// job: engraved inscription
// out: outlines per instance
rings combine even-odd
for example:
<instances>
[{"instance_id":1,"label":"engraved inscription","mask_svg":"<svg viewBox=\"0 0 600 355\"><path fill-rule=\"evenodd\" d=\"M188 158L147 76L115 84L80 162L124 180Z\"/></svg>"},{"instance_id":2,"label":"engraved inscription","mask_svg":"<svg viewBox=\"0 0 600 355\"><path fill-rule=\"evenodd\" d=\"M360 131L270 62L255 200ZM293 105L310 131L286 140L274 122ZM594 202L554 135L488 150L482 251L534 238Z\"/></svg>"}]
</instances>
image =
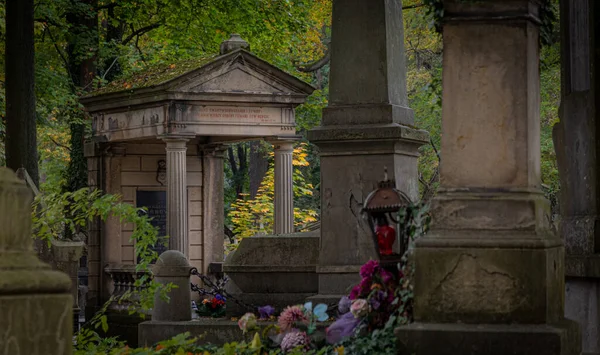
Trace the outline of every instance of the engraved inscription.
<instances>
[{"instance_id":1,"label":"engraved inscription","mask_svg":"<svg viewBox=\"0 0 600 355\"><path fill-rule=\"evenodd\" d=\"M206 106L201 108L199 113L195 116L201 121L218 121L241 122L264 123L289 123L287 122L282 122L282 109L278 108L250 107L237 107L215 106Z\"/></svg>"}]
</instances>

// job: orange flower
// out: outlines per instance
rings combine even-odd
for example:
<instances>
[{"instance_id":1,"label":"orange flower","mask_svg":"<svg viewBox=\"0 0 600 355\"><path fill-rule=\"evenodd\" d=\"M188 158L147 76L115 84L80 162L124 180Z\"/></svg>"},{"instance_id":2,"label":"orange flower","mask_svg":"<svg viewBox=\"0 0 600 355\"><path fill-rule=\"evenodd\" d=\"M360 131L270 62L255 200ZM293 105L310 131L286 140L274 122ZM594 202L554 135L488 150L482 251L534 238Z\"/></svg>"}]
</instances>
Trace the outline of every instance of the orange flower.
<instances>
[{"instance_id":1,"label":"orange flower","mask_svg":"<svg viewBox=\"0 0 600 355\"><path fill-rule=\"evenodd\" d=\"M159 344L159 345L156 346L156 350L161 350L165 348L164 346Z\"/></svg>"}]
</instances>

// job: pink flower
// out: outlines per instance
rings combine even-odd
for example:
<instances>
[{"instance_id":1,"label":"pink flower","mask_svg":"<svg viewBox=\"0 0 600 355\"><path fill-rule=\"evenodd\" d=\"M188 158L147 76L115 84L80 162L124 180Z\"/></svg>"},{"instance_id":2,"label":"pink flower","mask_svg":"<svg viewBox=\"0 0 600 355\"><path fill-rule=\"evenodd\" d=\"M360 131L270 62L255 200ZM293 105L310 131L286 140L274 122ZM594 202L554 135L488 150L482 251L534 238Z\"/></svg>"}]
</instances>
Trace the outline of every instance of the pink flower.
<instances>
[{"instance_id":1,"label":"pink flower","mask_svg":"<svg viewBox=\"0 0 600 355\"><path fill-rule=\"evenodd\" d=\"M374 272L378 270L379 268L379 263L374 260L370 260L362 266L360 270L360 276L364 278L369 278L373 276Z\"/></svg>"},{"instance_id":2,"label":"pink flower","mask_svg":"<svg viewBox=\"0 0 600 355\"><path fill-rule=\"evenodd\" d=\"M239 328L245 333L255 328L256 328L257 324L256 317L253 313L247 313L239 319L238 324Z\"/></svg>"},{"instance_id":3,"label":"pink flower","mask_svg":"<svg viewBox=\"0 0 600 355\"><path fill-rule=\"evenodd\" d=\"M285 332L292 328L295 322L299 321L304 323L308 322L308 320L300 306L289 306L281 313L278 319L278 325L281 331Z\"/></svg>"},{"instance_id":4,"label":"pink flower","mask_svg":"<svg viewBox=\"0 0 600 355\"><path fill-rule=\"evenodd\" d=\"M295 330L290 332L286 334L281 343L281 347L282 351L287 352L299 347L302 347L302 349L308 349L310 343L310 339L306 333Z\"/></svg>"},{"instance_id":5,"label":"pink flower","mask_svg":"<svg viewBox=\"0 0 600 355\"><path fill-rule=\"evenodd\" d=\"M357 299L352 303L350 311L355 317L356 318L360 318L365 317L368 313L369 309L369 305L367 300L363 299Z\"/></svg>"}]
</instances>

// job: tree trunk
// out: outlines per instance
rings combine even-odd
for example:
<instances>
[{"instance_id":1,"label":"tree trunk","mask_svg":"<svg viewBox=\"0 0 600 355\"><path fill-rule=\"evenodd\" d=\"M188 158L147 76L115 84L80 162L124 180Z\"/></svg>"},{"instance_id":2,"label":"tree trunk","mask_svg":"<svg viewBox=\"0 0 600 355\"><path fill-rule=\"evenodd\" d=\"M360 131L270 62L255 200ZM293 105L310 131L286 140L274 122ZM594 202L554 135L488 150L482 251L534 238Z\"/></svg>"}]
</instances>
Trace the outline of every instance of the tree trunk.
<instances>
[{"instance_id":1,"label":"tree trunk","mask_svg":"<svg viewBox=\"0 0 600 355\"><path fill-rule=\"evenodd\" d=\"M259 188L269 167L268 155L263 149L261 141L250 141L249 166L248 170L249 178L249 190L250 198L253 199L256 197Z\"/></svg>"},{"instance_id":2,"label":"tree trunk","mask_svg":"<svg viewBox=\"0 0 600 355\"><path fill-rule=\"evenodd\" d=\"M247 155L246 143L236 143L235 154L233 146L229 146L228 151L228 158L231 168L233 176L232 178L234 187L236 194L236 199L241 198L241 194L244 192L244 188L248 172Z\"/></svg>"},{"instance_id":3,"label":"tree trunk","mask_svg":"<svg viewBox=\"0 0 600 355\"><path fill-rule=\"evenodd\" d=\"M5 78L6 106L6 165L15 171L21 167L25 168L36 185L39 186L39 180L36 132L35 96L34 87L35 82L34 73L34 51L33 0L8 0L6 4Z\"/></svg>"},{"instance_id":4,"label":"tree trunk","mask_svg":"<svg viewBox=\"0 0 600 355\"><path fill-rule=\"evenodd\" d=\"M69 25L68 47L69 73L75 86L75 90L80 94L93 89L93 81L96 74L96 55L99 41L98 30L97 0L72 0L72 11L67 14L67 21ZM87 186L87 163L83 153L85 133L86 118L82 110L80 119L82 123L78 122L70 124L71 140L70 160L67 175L67 182L66 191L75 191Z\"/></svg>"}]
</instances>

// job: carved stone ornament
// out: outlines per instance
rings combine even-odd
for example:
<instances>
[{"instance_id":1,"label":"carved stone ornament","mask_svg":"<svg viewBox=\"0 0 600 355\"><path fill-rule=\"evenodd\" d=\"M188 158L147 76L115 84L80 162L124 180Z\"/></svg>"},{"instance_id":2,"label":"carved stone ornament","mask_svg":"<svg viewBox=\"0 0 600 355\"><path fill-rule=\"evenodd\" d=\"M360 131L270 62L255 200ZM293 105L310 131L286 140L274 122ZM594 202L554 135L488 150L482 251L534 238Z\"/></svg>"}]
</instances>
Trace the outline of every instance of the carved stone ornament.
<instances>
[{"instance_id":1,"label":"carved stone ornament","mask_svg":"<svg viewBox=\"0 0 600 355\"><path fill-rule=\"evenodd\" d=\"M166 161L164 160L159 160L157 164L158 165L157 170L156 181L160 183L162 187L166 185L167 176Z\"/></svg>"}]
</instances>

